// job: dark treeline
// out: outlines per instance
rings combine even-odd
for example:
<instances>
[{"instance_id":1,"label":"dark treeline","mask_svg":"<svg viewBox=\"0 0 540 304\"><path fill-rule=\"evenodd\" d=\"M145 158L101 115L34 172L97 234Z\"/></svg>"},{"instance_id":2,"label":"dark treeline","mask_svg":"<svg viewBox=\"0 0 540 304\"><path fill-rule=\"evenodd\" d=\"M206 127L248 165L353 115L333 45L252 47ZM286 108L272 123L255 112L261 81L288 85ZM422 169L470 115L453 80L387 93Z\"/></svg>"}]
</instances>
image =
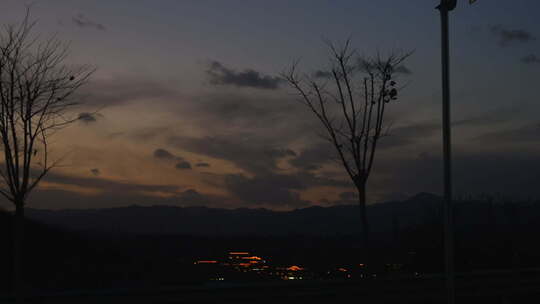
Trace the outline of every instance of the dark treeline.
<instances>
[{"instance_id":1,"label":"dark treeline","mask_svg":"<svg viewBox=\"0 0 540 304\"><path fill-rule=\"evenodd\" d=\"M154 286L203 283L209 277L192 263L200 259L222 259L229 250L247 250L267 259L270 264L280 266L301 265L321 274L338 267L353 269L359 264L360 249L359 234L309 235L204 235L114 234L99 232L82 232L29 220L25 224L29 232L25 245L26 263L24 268L29 287L34 290L83 289L143 286ZM464 272L478 270L540 267L540 244L535 240L540 231L540 201L504 202L486 198L457 201L455 205L456 219L456 254L457 270ZM440 222L440 201L436 196L420 195L409 201L385 203L371 207L389 212L385 218L380 213L376 221L384 221L374 235L373 250L376 254L372 265L382 275L420 274L441 272L443 267L442 226ZM0 288L6 291L10 290L11 256L11 214L0 211L0 232L3 245L0 254ZM408 215L412 213L420 214L413 222Z\"/></svg>"}]
</instances>

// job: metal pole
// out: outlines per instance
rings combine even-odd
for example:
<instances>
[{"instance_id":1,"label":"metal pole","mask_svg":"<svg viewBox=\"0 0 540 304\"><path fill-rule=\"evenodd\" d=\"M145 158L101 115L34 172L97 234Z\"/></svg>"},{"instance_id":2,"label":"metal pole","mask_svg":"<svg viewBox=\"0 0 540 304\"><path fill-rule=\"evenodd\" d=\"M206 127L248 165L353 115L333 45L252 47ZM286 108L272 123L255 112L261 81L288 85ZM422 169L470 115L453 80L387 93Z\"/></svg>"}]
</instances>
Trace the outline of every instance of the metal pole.
<instances>
[{"instance_id":1,"label":"metal pole","mask_svg":"<svg viewBox=\"0 0 540 304\"><path fill-rule=\"evenodd\" d=\"M455 304L455 285L454 262L454 246L453 223L452 185L451 164L451 140L450 97L449 70L449 45L448 22L448 7L440 4L439 9L441 16L441 37L442 77L442 86L443 138L444 178L444 205L443 210L444 232L445 262L447 304Z\"/></svg>"}]
</instances>

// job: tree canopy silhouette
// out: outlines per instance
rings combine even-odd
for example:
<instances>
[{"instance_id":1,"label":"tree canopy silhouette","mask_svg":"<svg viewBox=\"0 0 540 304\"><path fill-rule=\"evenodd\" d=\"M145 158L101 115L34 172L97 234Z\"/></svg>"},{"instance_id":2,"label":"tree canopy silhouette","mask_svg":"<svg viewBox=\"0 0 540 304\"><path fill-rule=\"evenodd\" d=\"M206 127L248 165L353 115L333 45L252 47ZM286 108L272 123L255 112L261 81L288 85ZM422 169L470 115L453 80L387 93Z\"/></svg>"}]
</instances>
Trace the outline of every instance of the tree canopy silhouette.
<instances>
[{"instance_id":1,"label":"tree canopy silhouette","mask_svg":"<svg viewBox=\"0 0 540 304\"><path fill-rule=\"evenodd\" d=\"M70 118L69 110L78 103L73 98L73 93L87 81L94 70L87 66L69 66L64 62L68 55L68 47L54 37L43 40L31 34L36 22L30 22L28 9L22 23L15 25L7 25L0 29L0 139L3 150L3 162L0 172L1 181L0 194L13 203L15 208L14 267L14 275L15 291L18 302L22 301L23 290L22 269L22 244L24 232L24 207L28 196L44 177L59 161L50 158L48 141L49 137L62 128L75 121L78 117Z\"/></svg>"},{"instance_id":2,"label":"tree canopy silhouette","mask_svg":"<svg viewBox=\"0 0 540 304\"><path fill-rule=\"evenodd\" d=\"M398 100L398 92L401 87L397 85L396 76L403 67L403 63L412 53L392 53L387 56L377 55L373 57L358 56L355 50L351 48L350 39L340 48L331 43L327 43L330 50L330 70L319 70L311 75L298 73L298 61L294 62L290 68L282 75L299 96L299 101L306 106L318 119L323 125L325 132L323 137L332 144L338 155L339 161L343 166L358 192L363 245L366 252L366 260L369 241L369 227L366 211L366 190L367 182L373 167L378 142L387 132L384 122L384 117L388 106Z\"/></svg>"}]
</instances>

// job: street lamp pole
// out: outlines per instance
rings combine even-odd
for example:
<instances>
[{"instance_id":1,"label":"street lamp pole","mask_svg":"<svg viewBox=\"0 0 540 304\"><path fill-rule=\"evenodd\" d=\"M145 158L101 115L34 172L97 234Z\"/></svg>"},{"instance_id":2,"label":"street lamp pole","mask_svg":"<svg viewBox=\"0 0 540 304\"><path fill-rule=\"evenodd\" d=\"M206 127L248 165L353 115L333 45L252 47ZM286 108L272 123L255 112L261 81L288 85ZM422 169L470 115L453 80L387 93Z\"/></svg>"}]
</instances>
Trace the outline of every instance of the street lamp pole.
<instances>
[{"instance_id":1,"label":"street lamp pole","mask_svg":"<svg viewBox=\"0 0 540 304\"><path fill-rule=\"evenodd\" d=\"M444 234L445 267L446 281L447 304L455 304L455 282L454 259L454 240L453 217L452 190L451 143L451 132L449 66L449 41L448 18L449 12L455 8L457 0L441 0L440 5L436 8L440 11L441 21L441 50L442 72L442 102L443 148L444 170L444 203L443 212Z\"/></svg>"}]
</instances>

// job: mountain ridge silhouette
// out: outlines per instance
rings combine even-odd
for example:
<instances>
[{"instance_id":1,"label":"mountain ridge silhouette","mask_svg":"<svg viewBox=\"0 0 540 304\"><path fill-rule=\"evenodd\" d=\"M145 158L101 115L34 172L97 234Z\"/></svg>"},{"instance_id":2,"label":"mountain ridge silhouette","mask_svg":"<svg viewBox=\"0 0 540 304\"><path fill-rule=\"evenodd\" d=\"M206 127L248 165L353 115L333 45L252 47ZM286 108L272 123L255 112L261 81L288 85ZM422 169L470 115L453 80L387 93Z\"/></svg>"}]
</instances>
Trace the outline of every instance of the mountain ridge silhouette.
<instances>
[{"instance_id":1,"label":"mountain ridge silhouette","mask_svg":"<svg viewBox=\"0 0 540 304\"><path fill-rule=\"evenodd\" d=\"M55 210L27 209L27 216L31 219L51 225L77 231L128 234L151 234L219 235L228 236L249 235L268 236L291 235L354 235L359 233L358 205L339 205L327 207L314 206L288 211L277 211L261 208L248 208L226 209L203 207L182 207L158 205L154 206L147 206L129 205L131 206L100 209L75 209ZM398 202L393 201L368 205L373 233L390 233L392 229L392 217L400 217L400 225L407 226L417 224L438 211L439 196L428 193L420 193L407 200Z\"/></svg>"}]
</instances>

